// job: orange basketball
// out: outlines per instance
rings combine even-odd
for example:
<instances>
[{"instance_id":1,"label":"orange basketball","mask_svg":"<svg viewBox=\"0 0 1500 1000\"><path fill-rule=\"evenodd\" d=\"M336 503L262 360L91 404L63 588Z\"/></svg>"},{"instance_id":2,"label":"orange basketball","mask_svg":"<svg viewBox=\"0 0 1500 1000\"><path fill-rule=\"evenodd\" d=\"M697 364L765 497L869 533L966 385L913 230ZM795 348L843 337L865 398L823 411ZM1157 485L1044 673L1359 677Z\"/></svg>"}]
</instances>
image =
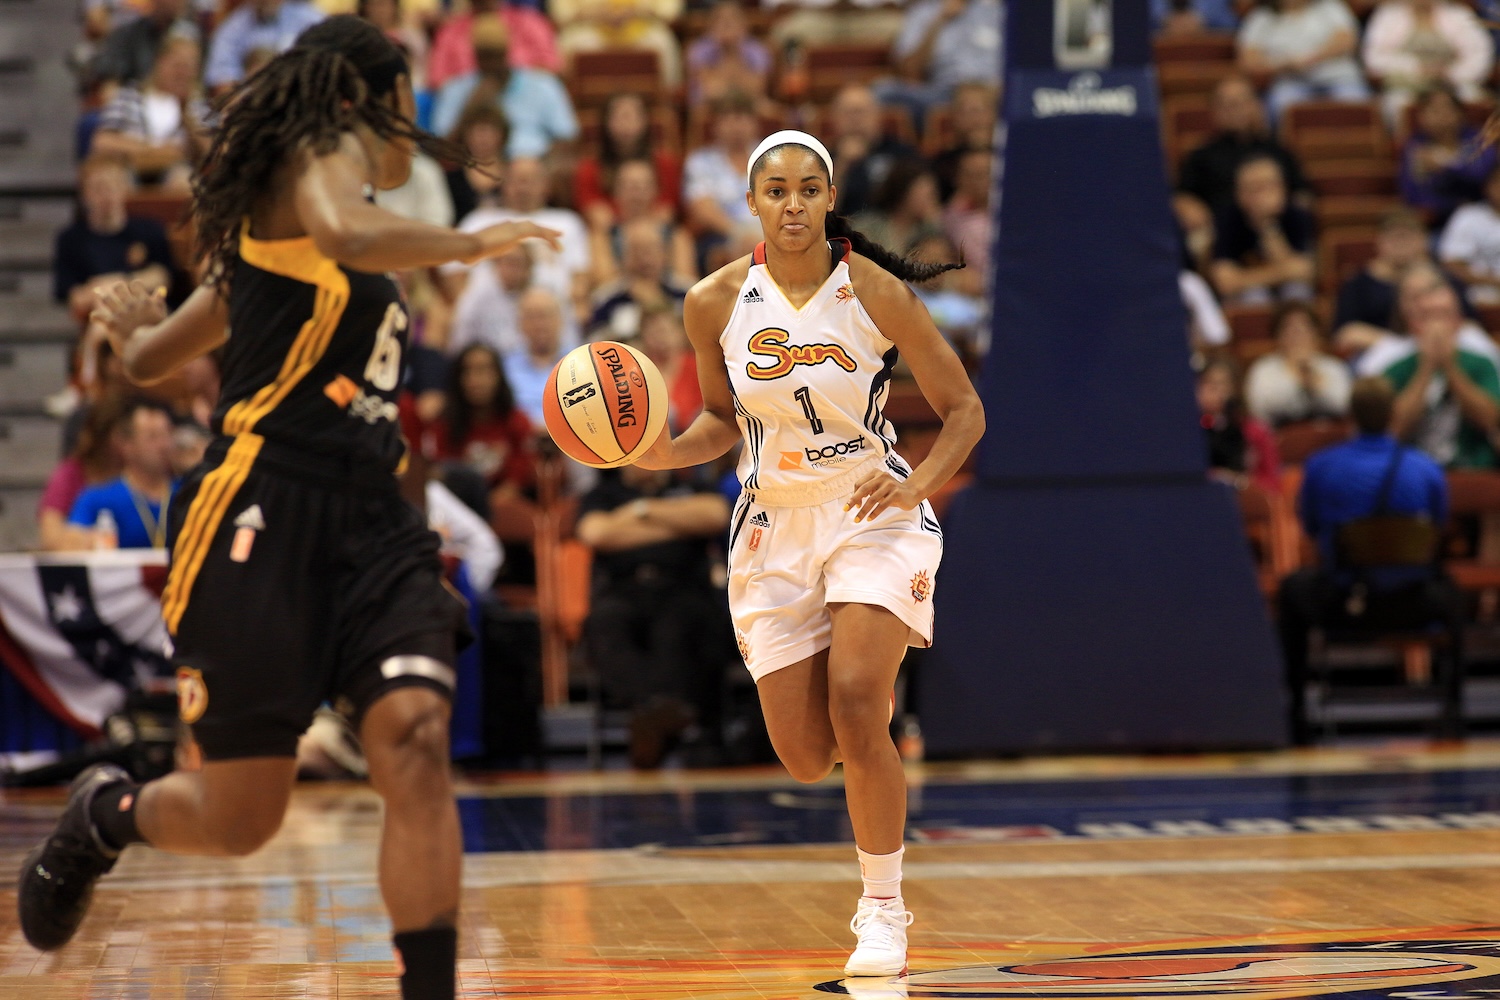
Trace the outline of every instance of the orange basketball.
<instances>
[{"instance_id":1,"label":"orange basketball","mask_svg":"<svg viewBox=\"0 0 1500 1000\"><path fill-rule=\"evenodd\" d=\"M565 355L551 371L543 396L544 419L549 434L564 453L582 464L597 468L610 468L633 463L653 445L667 422L668 390L658 369L643 353L627 345L608 340L582 345Z\"/></svg>"}]
</instances>

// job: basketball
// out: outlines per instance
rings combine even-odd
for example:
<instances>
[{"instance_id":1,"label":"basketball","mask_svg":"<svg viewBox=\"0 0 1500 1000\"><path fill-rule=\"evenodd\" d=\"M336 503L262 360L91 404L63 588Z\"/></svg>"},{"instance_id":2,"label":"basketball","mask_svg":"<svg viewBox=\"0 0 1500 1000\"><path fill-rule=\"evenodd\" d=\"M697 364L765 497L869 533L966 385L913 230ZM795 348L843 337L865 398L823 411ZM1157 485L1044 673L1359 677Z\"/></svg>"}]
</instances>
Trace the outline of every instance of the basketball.
<instances>
[{"instance_id":1,"label":"basketball","mask_svg":"<svg viewBox=\"0 0 1500 1000\"><path fill-rule=\"evenodd\" d=\"M653 445L666 424L669 394L664 380L654 363L638 350L619 342L601 341L580 346L563 357L551 371L543 396L544 417L548 433L564 453L582 464L597 468L611 468L633 463Z\"/></svg>"}]
</instances>

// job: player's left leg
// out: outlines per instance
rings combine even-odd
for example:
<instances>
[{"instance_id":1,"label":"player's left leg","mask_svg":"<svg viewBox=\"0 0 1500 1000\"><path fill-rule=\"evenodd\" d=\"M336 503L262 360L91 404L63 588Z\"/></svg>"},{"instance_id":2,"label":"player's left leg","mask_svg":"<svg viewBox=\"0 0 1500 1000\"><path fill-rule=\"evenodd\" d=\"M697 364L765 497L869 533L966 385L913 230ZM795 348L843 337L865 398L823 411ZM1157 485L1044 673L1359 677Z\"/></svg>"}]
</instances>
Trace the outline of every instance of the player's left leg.
<instances>
[{"instance_id":1,"label":"player's left leg","mask_svg":"<svg viewBox=\"0 0 1500 1000\"><path fill-rule=\"evenodd\" d=\"M846 797L861 864L864 891L852 926L860 941L844 970L851 975L897 975L906 969L906 927L912 922L901 896L901 863L906 815L906 785L901 760L890 734L890 693L907 646L909 626L887 609L868 603L829 604L833 627L827 674L829 714L843 761Z\"/></svg>"},{"instance_id":2,"label":"player's left leg","mask_svg":"<svg viewBox=\"0 0 1500 1000\"><path fill-rule=\"evenodd\" d=\"M379 863L379 880L384 902L391 917L405 1000L450 1000L455 996L457 924L460 887L462 844L449 766L449 699L427 686L402 686L381 695L363 716L360 733L369 766L371 783L386 802Z\"/></svg>"}]
</instances>

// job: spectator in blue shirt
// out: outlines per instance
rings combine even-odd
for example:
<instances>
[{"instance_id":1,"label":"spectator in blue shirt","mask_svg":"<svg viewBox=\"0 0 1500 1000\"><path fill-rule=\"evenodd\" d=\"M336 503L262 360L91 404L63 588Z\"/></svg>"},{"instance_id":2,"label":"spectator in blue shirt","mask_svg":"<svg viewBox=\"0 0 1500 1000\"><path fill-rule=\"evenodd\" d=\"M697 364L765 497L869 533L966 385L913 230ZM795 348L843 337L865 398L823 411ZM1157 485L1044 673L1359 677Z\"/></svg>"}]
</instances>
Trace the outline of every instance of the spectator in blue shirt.
<instances>
[{"instance_id":1,"label":"spectator in blue shirt","mask_svg":"<svg viewBox=\"0 0 1500 1000\"><path fill-rule=\"evenodd\" d=\"M163 548L166 543L166 510L175 485L173 478L173 425L170 413L161 403L140 399L128 405L118 428L116 442L122 458L123 470L120 477L83 490L69 515L69 524L87 532L97 526L101 512L108 511L114 520L118 548ZM107 546L108 541L92 534L96 547Z\"/></svg>"},{"instance_id":2,"label":"spectator in blue shirt","mask_svg":"<svg viewBox=\"0 0 1500 1000\"><path fill-rule=\"evenodd\" d=\"M901 30L892 47L892 62L899 76L878 82L874 89L881 102L909 107L919 131L929 109L950 102L954 88L960 83L980 82L999 87L1002 77L1002 61L1004 8L999 0L918 0L906 8Z\"/></svg>"},{"instance_id":3,"label":"spectator in blue shirt","mask_svg":"<svg viewBox=\"0 0 1500 1000\"><path fill-rule=\"evenodd\" d=\"M1390 431L1396 391L1385 378L1374 377L1357 380L1351 393L1350 410L1360 434L1354 440L1322 451L1308 459L1299 507L1305 530L1317 543L1321 566L1292 574L1282 582L1279 598L1279 624L1292 706L1292 726L1297 743L1308 741L1304 707L1310 630L1317 627L1343 625L1367 628L1416 629L1443 622L1456 635L1462 624L1461 596L1437 565L1379 567L1365 571L1358 580L1339 560L1337 544L1339 530L1351 522L1377 514L1419 516L1441 527L1448 514L1448 487L1442 468L1418 449L1400 445Z\"/></svg>"},{"instance_id":4,"label":"spectator in blue shirt","mask_svg":"<svg viewBox=\"0 0 1500 1000\"><path fill-rule=\"evenodd\" d=\"M472 33L477 69L449 80L438 91L431 120L434 133L449 136L470 105L492 103L502 110L510 128L506 151L510 158L542 158L558 143L573 141L580 133L572 102L559 78L545 70L510 67L508 54L509 36L503 21L497 15L486 15L475 19Z\"/></svg>"},{"instance_id":5,"label":"spectator in blue shirt","mask_svg":"<svg viewBox=\"0 0 1500 1000\"><path fill-rule=\"evenodd\" d=\"M1233 0L1151 0L1151 15L1154 28L1176 34L1208 31L1213 32L1232 32L1238 27L1239 19L1235 12Z\"/></svg>"},{"instance_id":6,"label":"spectator in blue shirt","mask_svg":"<svg viewBox=\"0 0 1500 1000\"><path fill-rule=\"evenodd\" d=\"M246 57L259 49L279 53L289 49L303 30L321 21L325 15L312 3L305 0L247 0L223 21L213 35L204 77L205 85L211 90L221 90L240 81L243 75Z\"/></svg>"}]
</instances>

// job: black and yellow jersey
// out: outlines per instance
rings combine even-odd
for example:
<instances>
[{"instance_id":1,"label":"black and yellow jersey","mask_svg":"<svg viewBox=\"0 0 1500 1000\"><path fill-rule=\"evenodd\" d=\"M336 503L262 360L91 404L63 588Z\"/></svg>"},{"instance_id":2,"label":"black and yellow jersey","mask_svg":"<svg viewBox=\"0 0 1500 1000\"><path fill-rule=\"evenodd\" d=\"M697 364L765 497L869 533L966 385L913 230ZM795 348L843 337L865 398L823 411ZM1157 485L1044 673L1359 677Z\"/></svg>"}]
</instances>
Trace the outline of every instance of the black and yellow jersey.
<instances>
[{"instance_id":1,"label":"black and yellow jersey","mask_svg":"<svg viewBox=\"0 0 1500 1000\"><path fill-rule=\"evenodd\" d=\"M215 432L229 438L250 434L285 447L395 471L405 455L396 406L409 323L400 289L390 276L350 270L320 253L311 237L274 240L253 239L244 227L229 300L229 337L223 358L221 397L211 425Z\"/></svg>"}]
</instances>

